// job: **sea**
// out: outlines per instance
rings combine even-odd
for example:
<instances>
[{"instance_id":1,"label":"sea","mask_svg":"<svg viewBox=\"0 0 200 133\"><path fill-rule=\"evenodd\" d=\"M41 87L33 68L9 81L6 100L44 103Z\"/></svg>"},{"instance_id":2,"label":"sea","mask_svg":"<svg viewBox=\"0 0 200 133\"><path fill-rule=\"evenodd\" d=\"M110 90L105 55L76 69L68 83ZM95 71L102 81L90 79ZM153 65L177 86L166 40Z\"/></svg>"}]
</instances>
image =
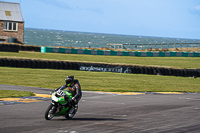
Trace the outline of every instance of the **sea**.
<instances>
[{"instance_id":1,"label":"sea","mask_svg":"<svg viewBox=\"0 0 200 133\"><path fill-rule=\"evenodd\" d=\"M101 48L106 48L108 43L115 44L152 44L171 43L200 43L200 39L194 39L174 38L160 37L132 35L109 34L99 33L81 32L69 31L59 30L39 29L29 28L25 28L24 33L24 43L28 45L49 46L53 46L74 47L80 47ZM195 45L194 47L199 47L199 45Z\"/></svg>"}]
</instances>

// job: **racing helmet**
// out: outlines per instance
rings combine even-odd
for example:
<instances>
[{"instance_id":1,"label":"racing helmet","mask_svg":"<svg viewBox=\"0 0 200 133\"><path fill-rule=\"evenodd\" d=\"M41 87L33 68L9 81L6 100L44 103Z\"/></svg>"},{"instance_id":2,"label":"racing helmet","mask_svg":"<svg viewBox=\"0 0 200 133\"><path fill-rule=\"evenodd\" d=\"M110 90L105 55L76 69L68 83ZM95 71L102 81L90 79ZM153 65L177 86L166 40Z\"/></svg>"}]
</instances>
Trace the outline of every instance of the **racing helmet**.
<instances>
[{"instance_id":1,"label":"racing helmet","mask_svg":"<svg viewBox=\"0 0 200 133\"><path fill-rule=\"evenodd\" d=\"M74 76L67 76L65 80L67 86L70 86L74 81Z\"/></svg>"}]
</instances>

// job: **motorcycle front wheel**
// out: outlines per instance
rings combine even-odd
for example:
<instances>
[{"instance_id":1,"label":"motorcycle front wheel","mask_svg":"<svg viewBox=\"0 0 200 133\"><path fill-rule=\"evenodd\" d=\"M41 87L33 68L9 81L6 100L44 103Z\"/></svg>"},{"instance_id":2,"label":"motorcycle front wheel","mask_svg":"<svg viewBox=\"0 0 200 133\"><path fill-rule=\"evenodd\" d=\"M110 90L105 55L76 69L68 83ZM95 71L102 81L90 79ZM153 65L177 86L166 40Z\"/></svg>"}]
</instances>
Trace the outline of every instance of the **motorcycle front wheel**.
<instances>
[{"instance_id":1,"label":"motorcycle front wheel","mask_svg":"<svg viewBox=\"0 0 200 133\"><path fill-rule=\"evenodd\" d=\"M51 120L54 116L56 107L54 105L50 104L46 110L45 115L45 119L47 120Z\"/></svg>"}]
</instances>

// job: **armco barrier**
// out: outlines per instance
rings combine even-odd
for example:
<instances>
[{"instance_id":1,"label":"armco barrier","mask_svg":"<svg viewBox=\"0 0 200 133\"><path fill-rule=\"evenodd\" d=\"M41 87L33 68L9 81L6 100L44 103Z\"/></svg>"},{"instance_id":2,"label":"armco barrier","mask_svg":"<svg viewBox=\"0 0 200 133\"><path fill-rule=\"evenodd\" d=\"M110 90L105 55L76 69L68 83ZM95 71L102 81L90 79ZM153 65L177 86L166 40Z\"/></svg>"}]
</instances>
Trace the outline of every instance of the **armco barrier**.
<instances>
[{"instance_id":1,"label":"armco barrier","mask_svg":"<svg viewBox=\"0 0 200 133\"><path fill-rule=\"evenodd\" d=\"M49 69L55 69L74 70L89 71L106 72L110 72L139 74L161 75L175 76L192 77L200 77L200 69L178 69L168 68L150 67L140 66L122 65L118 65L98 63L93 63L77 62L57 61L41 60L21 59L1 58L0 59L0 66L5 67L5 66L10 67L32 68Z\"/></svg>"},{"instance_id":2,"label":"armco barrier","mask_svg":"<svg viewBox=\"0 0 200 133\"><path fill-rule=\"evenodd\" d=\"M165 52L150 52L132 51L121 51L103 50L98 50L80 49L73 49L67 48L49 47L41 47L41 53L47 53L45 52L52 53L59 53L76 54L80 54L97 55L102 55L119 56L131 56L148 57L200 57L200 52L173 52L169 51Z\"/></svg>"}]
</instances>

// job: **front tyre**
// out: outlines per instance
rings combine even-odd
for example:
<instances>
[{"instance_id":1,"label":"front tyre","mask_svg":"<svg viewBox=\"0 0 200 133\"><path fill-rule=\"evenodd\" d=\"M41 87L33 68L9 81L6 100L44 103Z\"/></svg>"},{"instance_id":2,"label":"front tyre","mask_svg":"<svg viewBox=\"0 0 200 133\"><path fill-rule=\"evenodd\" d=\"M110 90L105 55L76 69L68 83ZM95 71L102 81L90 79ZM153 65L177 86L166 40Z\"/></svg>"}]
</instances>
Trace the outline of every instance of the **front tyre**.
<instances>
[{"instance_id":1,"label":"front tyre","mask_svg":"<svg viewBox=\"0 0 200 133\"><path fill-rule=\"evenodd\" d=\"M54 105L50 104L46 110L45 115L45 119L47 120L51 120L54 116L56 108Z\"/></svg>"}]
</instances>

